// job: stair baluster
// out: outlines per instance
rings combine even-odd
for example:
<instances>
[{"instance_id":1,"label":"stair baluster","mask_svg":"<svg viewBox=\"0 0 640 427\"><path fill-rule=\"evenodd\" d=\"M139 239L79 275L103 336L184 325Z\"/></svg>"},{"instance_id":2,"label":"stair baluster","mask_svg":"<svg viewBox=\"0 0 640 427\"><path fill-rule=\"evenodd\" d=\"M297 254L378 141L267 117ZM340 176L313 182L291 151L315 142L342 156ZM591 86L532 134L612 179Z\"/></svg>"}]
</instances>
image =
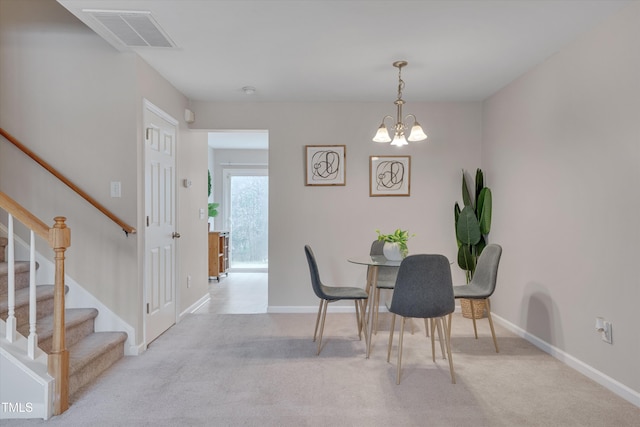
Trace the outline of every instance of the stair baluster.
<instances>
[{"instance_id":1,"label":"stair baluster","mask_svg":"<svg viewBox=\"0 0 640 427\"><path fill-rule=\"evenodd\" d=\"M8 315L6 321L6 340L12 343L15 342L16 338L17 324L15 314L15 264L14 245L13 222L13 216L8 213L8 240L7 253L9 265L8 274Z\"/></svg>"},{"instance_id":2,"label":"stair baluster","mask_svg":"<svg viewBox=\"0 0 640 427\"><path fill-rule=\"evenodd\" d=\"M30 230L30 268L29 291L29 324L28 349L28 356L33 360L35 359L36 351L38 345L38 341L36 329L37 308L36 303L36 280L35 243L35 234L33 230Z\"/></svg>"}]
</instances>

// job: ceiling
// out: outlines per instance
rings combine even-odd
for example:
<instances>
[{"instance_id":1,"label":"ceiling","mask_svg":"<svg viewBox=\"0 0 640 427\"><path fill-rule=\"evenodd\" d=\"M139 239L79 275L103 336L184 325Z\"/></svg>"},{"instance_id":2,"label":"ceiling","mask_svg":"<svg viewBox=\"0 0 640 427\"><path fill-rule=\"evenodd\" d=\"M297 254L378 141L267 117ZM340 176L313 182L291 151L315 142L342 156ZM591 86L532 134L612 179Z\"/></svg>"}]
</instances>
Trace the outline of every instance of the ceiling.
<instances>
[{"instance_id":1,"label":"ceiling","mask_svg":"<svg viewBox=\"0 0 640 427\"><path fill-rule=\"evenodd\" d=\"M247 102L393 102L397 94L397 70L390 65L397 60L406 60L410 64L401 72L405 83L404 98L407 102L483 100L534 66L540 63L630 1L614 0L449 0L443 1L271 0L58 0L63 6L121 50L133 50L192 101ZM148 11L174 44L175 48L125 47L114 41L84 9ZM246 86L256 87L255 93L248 95L241 89Z\"/></svg>"},{"instance_id":2,"label":"ceiling","mask_svg":"<svg viewBox=\"0 0 640 427\"><path fill-rule=\"evenodd\" d=\"M259 149L264 150L268 149L268 131L264 130L239 130L237 131L210 131L207 133L208 137L208 145L215 149Z\"/></svg>"}]
</instances>

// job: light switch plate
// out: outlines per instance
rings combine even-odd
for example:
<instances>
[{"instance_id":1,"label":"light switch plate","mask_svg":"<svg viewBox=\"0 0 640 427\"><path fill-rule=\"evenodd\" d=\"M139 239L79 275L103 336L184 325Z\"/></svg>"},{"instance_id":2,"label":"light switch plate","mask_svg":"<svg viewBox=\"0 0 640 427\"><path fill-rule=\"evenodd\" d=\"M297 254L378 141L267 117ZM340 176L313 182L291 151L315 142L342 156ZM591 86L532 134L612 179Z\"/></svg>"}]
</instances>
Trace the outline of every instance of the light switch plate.
<instances>
[{"instance_id":1,"label":"light switch plate","mask_svg":"<svg viewBox=\"0 0 640 427\"><path fill-rule=\"evenodd\" d=\"M110 187L110 193L112 198L120 198L121 196L121 182L111 182Z\"/></svg>"}]
</instances>

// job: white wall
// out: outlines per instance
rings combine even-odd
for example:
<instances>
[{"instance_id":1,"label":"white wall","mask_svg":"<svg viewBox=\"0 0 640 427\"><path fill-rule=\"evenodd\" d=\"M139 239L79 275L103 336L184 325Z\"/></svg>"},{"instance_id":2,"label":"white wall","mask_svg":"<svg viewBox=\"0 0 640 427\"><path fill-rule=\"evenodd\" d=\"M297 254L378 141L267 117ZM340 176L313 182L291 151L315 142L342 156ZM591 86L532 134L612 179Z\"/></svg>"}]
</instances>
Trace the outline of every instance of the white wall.
<instances>
[{"instance_id":1,"label":"white wall","mask_svg":"<svg viewBox=\"0 0 640 427\"><path fill-rule=\"evenodd\" d=\"M381 118L395 110L392 101L385 103L262 103L220 104L196 102L192 104L197 118L193 128L212 129L269 129L269 175L270 179L269 210L269 310L274 311L307 309L317 311L317 300L311 289L308 267L303 252L304 244L310 244L316 253L324 281L330 284L346 283L365 285L365 268L347 263L348 256L367 254L378 228L386 232L400 227L417 234L409 243L410 252L439 252L453 258L456 252L453 222L453 203L461 198L460 190L461 169L475 170L480 165L481 103L421 104L408 102L405 111L416 115L429 135L429 140L400 149L371 141ZM308 187L304 185L304 147L306 145L346 144L346 186L326 187ZM369 197L369 155L411 155L411 197ZM334 129L334 136L328 139L324 137L327 127ZM465 280L457 268L454 276L461 281ZM487 179L490 186L493 178L490 174Z\"/></svg>"},{"instance_id":2,"label":"white wall","mask_svg":"<svg viewBox=\"0 0 640 427\"><path fill-rule=\"evenodd\" d=\"M137 186L135 56L120 54L81 24L55 1L1 1L0 21L0 122L4 128L73 182L130 225L137 227ZM129 324L135 326L141 301L135 291L138 271L136 254L138 235L126 236L120 228L30 159L6 142L0 142L0 188L49 224L56 215L66 216L71 232L71 246L66 253L66 273L73 277ZM122 198L109 198L109 184L112 180L122 182ZM39 251L51 254L43 244Z\"/></svg>"},{"instance_id":3,"label":"white wall","mask_svg":"<svg viewBox=\"0 0 640 427\"><path fill-rule=\"evenodd\" d=\"M138 234L126 236L121 229L7 142L0 140L0 189L48 223L56 215L64 215L71 230L71 246L67 252L66 273L136 329L136 343L142 343L143 298L141 253L144 236L143 212L142 99L147 99L180 121L179 127L178 176L206 168L206 140L191 136L182 117L187 99L135 55L118 52L56 2L48 0L1 0L0 8L0 125L127 223L138 229ZM198 207L206 208L206 176L203 182L195 179L193 188L178 190L179 207L178 218L181 232L178 290L182 311L207 293L206 267L206 219L199 221ZM122 198L110 198L110 181L122 182ZM186 291L186 274L191 274L197 286ZM47 251L45 244L38 248L44 255Z\"/></svg>"},{"instance_id":4,"label":"white wall","mask_svg":"<svg viewBox=\"0 0 640 427\"><path fill-rule=\"evenodd\" d=\"M637 213L640 209L640 136L638 130L640 99L640 3L636 3L505 88L485 103L407 104L406 111L417 114L430 139L399 150L369 141L381 117L394 111L392 103L236 104L193 103L197 119L193 129L268 129L270 133L270 310L316 308L302 247L310 243L317 254L323 276L328 283L364 283L364 267L347 264L346 257L366 253L377 228L390 231L399 227L418 234L409 244L411 252L439 252L454 258L452 203L460 198L460 169L484 168L487 183L494 191L494 220L490 240L503 244L504 252L493 308L503 318L634 390L640 392L640 340L635 313L640 291L635 264L635 251L640 235ZM180 190L180 285L182 310L201 297L203 288L185 290L187 273L197 278L206 274L206 235L193 215L206 206L206 139L187 131L181 116L187 100L135 56L117 52L52 0L1 0L0 11L0 124L127 222L141 228L141 100L143 96L181 121L178 175L186 177L202 167L203 180L193 179L194 187ZM138 264L142 234L126 237L122 231L4 141L0 145L0 189L45 219L64 213L73 232L66 271L139 331L142 326L142 272ZM375 154L412 155L411 198L371 198L368 194L368 156ZM347 148L347 185L343 187L306 187L303 183L304 144L345 144ZM614 345L603 344L593 327L597 315L613 322ZM110 180L123 182L123 198L113 200L108 194ZM335 130L333 138L319 137L329 124ZM454 269L455 280L464 281L461 271Z\"/></svg>"},{"instance_id":5,"label":"white wall","mask_svg":"<svg viewBox=\"0 0 640 427\"><path fill-rule=\"evenodd\" d=\"M613 18L564 49L487 100L484 106L483 165L489 176L494 196L494 224L491 235L504 246L498 289L493 300L494 310L510 322L636 391L636 400L640 389L640 334L637 317L640 286L636 265L640 226L637 218L640 207L640 130L640 3L634 3ZM613 345L604 343L594 329L596 316L603 316L613 323Z\"/></svg>"}]
</instances>

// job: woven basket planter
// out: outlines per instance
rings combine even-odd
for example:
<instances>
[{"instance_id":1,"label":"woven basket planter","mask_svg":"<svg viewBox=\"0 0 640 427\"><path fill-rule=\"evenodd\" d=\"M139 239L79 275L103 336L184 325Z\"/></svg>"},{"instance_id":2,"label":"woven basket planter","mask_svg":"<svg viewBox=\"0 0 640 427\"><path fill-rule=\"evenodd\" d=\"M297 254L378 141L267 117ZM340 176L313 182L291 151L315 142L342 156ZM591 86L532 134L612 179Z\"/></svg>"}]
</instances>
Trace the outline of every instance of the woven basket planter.
<instances>
[{"instance_id":1,"label":"woven basket planter","mask_svg":"<svg viewBox=\"0 0 640 427\"><path fill-rule=\"evenodd\" d=\"M473 303L474 314L476 319L484 318L486 315L486 305L484 300L475 300L461 299L461 308L463 317L471 319L472 317L471 304Z\"/></svg>"}]
</instances>

